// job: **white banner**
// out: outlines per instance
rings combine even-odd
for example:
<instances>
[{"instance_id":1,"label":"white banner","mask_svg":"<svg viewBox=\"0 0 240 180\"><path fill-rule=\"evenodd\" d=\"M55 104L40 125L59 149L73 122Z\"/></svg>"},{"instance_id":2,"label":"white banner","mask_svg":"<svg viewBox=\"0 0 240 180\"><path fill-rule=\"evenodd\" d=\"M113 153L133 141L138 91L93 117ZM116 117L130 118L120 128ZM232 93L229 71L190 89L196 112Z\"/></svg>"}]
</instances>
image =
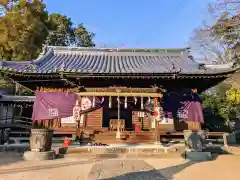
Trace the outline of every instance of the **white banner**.
<instances>
[{"instance_id":1,"label":"white banner","mask_svg":"<svg viewBox=\"0 0 240 180\"><path fill-rule=\"evenodd\" d=\"M66 124L76 123L76 122L73 116L68 116L70 117L61 118L61 123ZM84 114L81 114L80 117L80 124L83 124L84 122Z\"/></svg>"},{"instance_id":2,"label":"white banner","mask_svg":"<svg viewBox=\"0 0 240 180\"><path fill-rule=\"evenodd\" d=\"M75 123L75 121L73 117L74 116L68 116L70 117L61 118L61 123L64 123L62 124L67 123L65 124Z\"/></svg>"}]
</instances>

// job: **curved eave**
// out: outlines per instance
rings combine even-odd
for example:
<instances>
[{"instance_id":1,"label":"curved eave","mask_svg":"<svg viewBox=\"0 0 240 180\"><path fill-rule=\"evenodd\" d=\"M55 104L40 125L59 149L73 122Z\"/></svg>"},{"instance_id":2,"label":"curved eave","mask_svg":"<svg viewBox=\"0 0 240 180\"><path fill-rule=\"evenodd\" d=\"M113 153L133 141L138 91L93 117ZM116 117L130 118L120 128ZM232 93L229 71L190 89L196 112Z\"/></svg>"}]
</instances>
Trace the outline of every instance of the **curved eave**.
<instances>
[{"instance_id":1,"label":"curved eave","mask_svg":"<svg viewBox=\"0 0 240 180\"><path fill-rule=\"evenodd\" d=\"M228 74L224 74L212 75L214 74L208 75L202 75L198 74L194 75L172 74L129 74L125 75L121 74L107 75L102 74L96 75L85 74L85 75L78 76L74 75L68 75L65 77L72 78L99 78L116 79L208 79L213 78L211 79L218 78L226 78L230 76Z\"/></svg>"},{"instance_id":2,"label":"curved eave","mask_svg":"<svg viewBox=\"0 0 240 180\"><path fill-rule=\"evenodd\" d=\"M55 72L48 73L44 73L28 72L21 72L16 70L10 69L1 69L0 67L0 73L4 74L8 76L12 76L12 75L16 76L29 77L51 77L49 76L55 77L59 77L60 75L59 73Z\"/></svg>"},{"instance_id":3,"label":"curved eave","mask_svg":"<svg viewBox=\"0 0 240 180\"><path fill-rule=\"evenodd\" d=\"M178 73L174 72L170 73L129 73L125 74L121 73L122 74L116 73L111 73L113 74L107 73L72 73L66 72L46 73L25 73L14 71L4 71L0 70L0 72L6 75L7 76L36 77L56 77L60 78L64 76L64 77L69 78L109 78L120 79L124 78L135 79L206 79L213 78L211 79L218 78L226 78L232 75L236 70L237 69L232 69L230 70L225 70L220 72L202 73Z\"/></svg>"}]
</instances>

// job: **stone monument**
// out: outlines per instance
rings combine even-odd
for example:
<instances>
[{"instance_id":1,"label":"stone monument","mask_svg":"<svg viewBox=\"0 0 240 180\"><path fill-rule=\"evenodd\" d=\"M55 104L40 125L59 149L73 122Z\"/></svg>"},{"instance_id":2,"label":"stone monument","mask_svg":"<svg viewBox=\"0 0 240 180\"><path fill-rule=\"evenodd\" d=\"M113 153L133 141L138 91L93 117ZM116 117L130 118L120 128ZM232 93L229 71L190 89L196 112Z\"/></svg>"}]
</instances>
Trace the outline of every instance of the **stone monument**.
<instances>
[{"instance_id":1,"label":"stone monument","mask_svg":"<svg viewBox=\"0 0 240 180\"><path fill-rule=\"evenodd\" d=\"M191 160L199 161L208 160L212 158L211 153L209 152L205 152L204 150L206 146L206 141L205 132L201 130L199 131L185 130L184 132L185 148L186 158L190 159Z\"/></svg>"}]
</instances>

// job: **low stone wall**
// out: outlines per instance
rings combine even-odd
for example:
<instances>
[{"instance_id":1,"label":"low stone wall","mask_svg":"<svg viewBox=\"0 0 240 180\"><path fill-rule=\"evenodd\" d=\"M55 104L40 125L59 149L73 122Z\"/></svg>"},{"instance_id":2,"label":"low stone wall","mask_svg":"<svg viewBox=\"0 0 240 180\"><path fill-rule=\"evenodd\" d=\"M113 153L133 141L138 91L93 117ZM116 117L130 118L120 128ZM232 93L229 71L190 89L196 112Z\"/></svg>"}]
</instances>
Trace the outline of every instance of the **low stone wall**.
<instances>
[{"instance_id":1,"label":"low stone wall","mask_svg":"<svg viewBox=\"0 0 240 180\"><path fill-rule=\"evenodd\" d=\"M240 155L240 144L238 145L227 146L223 148L224 150L225 151L229 154Z\"/></svg>"},{"instance_id":2,"label":"low stone wall","mask_svg":"<svg viewBox=\"0 0 240 180\"><path fill-rule=\"evenodd\" d=\"M86 147L76 148L78 147L58 148L56 149L56 153L61 155L68 154L81 154L85 156L94 156L103 158L106 157L112 158L131 157L145 158L149 157L150 158L171 157L182 157L184 153L184 146L180 147L147 147L143 148L135 147L93 147L84 148Z\"/></svg>"}]
</instances>

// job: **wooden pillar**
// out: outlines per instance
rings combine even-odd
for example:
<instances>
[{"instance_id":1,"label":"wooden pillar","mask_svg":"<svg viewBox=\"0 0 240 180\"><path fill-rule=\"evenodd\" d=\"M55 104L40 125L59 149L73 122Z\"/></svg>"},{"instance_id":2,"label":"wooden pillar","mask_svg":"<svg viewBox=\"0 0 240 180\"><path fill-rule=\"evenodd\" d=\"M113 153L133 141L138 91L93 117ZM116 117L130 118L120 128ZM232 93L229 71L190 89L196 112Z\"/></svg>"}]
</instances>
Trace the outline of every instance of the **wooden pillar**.
<instances>
[{"instance_id":1,"label":"wooden pillar","mask_svg":"<svg viewBox=\"0 0 240 180\"><path fill-rule=\"evenodd\" d=\"M9 108L8 110L9 107L7 103L6 109L5 122L6 123L8 123L8 114Z\"/></svg>"},{"instance_id":2,"label":"wooden pillar","mask_svg":"<svg viewBox=\"0 0 240 180\"><path fill-rule=\"evenodd\" d=\"M11 121L12 124L15 123L15 114L17 111L17 107L16 103L13 104L12 113L12 123ZM20 105L20 110L18 114L18 117L21 118L22 110L23 107ZM17 116L17 115L16 114L16 116Z\"/></svg>"},{"instance_id":3,"label":"wooden pillar","mask_svg":"<svg viewBox=\"0 0 240 180\"><path fill-rule=\"evenodd\" d=\"M160 143L160 139L159 124L159 119L156 117L160 115L155 116L156 109L158 113L158 107L159 109L158 104L159 104L158 99L156 96L154 99L154 114L155 128L156 139L156 143Z\"/></svg>"},{"instance_id":4,"label":"wooden pillar","mask_svg":"<svg viewBox=\"0 0 240 180\"><path fill-rule=\"evenodd\" d=\"M84 127L81 127L80 120L79 118L77 121L76 119L76 139L81 141L82 128ZM80 104L81 107L81 99L82 101L81 96L78 100L79 101L78 104ZM80 112L81 114L81 109Z\"/></svg>"}]
</instances>

